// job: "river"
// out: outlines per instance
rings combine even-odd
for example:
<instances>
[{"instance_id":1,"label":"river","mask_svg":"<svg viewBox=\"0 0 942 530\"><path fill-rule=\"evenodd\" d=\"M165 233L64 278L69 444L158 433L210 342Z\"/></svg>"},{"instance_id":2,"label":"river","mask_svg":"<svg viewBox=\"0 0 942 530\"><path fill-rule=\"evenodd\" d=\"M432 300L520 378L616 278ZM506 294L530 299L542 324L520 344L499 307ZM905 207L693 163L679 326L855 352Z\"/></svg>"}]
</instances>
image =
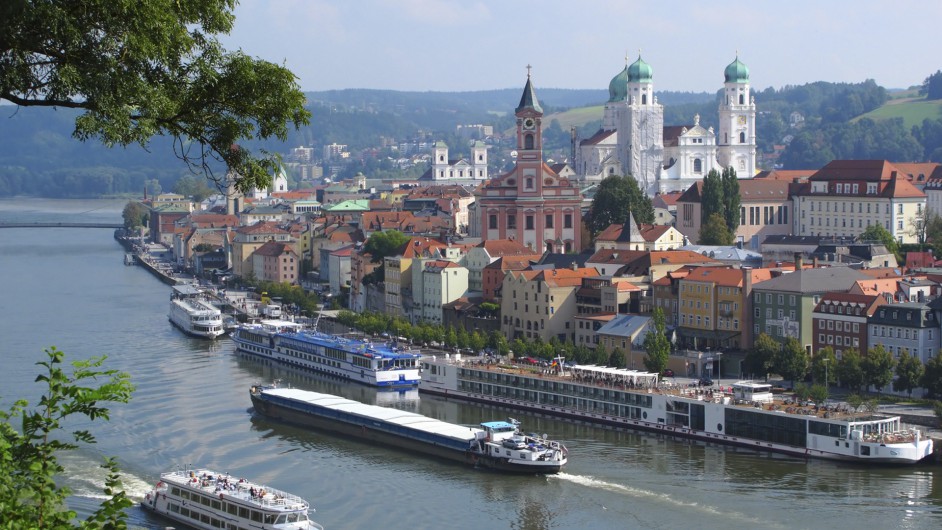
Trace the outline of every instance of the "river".
<instances>
[{"instance_id":1,"label":"river","mask_svg":"<svg viewBox=\"0 0 942 530\"><path fill-rule=\"evenodd\" d=\"M412 529L439 528L587 529L760 528L897 528L926 529L942 527L942 467L873 468L793 458L555 420L408 393L379 394L365 387L346 385L271 366L234 353L228 338L213 343L186 337L167 322L169 288L141 268L123 265L123 251L107 229L26 228L0 230L0 268L5 286L0 319L0 405L6 410L16 397L36 402L41 389L34 381L45 347L58 346L72 360L107 354L106 366L128 372L137 388L130 403L113 407L111 421L88 424L99 443L62 458L68 470L64 479L75 491L71 506L86 515L100 499L101 474L97 469L104 455L117 457L124 471L125 489L138 500L163 472L189 463L251 478L308 499L317 510L312 517L329 529L366 528ZM527 430L547 433L569 446L570 462L563 474L547 477L506 475L476 470L385 447L365 444L253 417L250 410L249 386L278 377L291 385L409 409L452 422L470 424L486 419L519 418ZM0 221L120 222L121 201L16 200L0 200ZM134 507L128 515L132 527L162 529L168 524Z\"/></svg>"}]
</instances>

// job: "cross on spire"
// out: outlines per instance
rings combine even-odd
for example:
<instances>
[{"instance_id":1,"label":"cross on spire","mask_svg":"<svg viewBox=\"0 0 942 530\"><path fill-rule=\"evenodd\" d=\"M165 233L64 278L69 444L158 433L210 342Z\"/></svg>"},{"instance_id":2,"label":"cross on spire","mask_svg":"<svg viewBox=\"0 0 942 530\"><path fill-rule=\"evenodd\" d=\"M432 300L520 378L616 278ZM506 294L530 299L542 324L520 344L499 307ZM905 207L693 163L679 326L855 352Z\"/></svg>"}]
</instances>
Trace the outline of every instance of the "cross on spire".
<instances>
[{"instance_id":1,"label":"cross on spire","mask_svg":"<svg viewBox=\"0 0 942 530\"><path fill-rule=\"evenodd\" d=\"M529 63L526 67L527 71L527 75L528 79L530 78L531 74L531 69L532 67Z\"/></svg>"}]
</instances>

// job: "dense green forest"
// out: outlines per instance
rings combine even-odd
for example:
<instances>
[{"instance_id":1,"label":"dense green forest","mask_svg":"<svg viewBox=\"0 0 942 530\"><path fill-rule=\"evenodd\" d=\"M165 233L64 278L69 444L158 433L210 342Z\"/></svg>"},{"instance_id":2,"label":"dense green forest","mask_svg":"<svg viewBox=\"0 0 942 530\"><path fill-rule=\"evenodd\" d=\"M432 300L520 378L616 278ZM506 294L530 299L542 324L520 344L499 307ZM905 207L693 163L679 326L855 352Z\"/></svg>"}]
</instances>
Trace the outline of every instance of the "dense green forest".
<instances>
[{"instance_id":1,"label":"dense green forest","mask_svg":"<svg viewBox=\"0 0 942 530\"><path fill-rule=\"evenodd\" d=\"M520 89L445 93L355 89L309 93L311 125L289 133L288 141L247 146L283 152L297 146L318 146L335 142L348 145L352 153L366 151L341 172L341 176L361 171L370 176L393 176L401 173L389 160L397 154L393 149L376 149L384 139L393 143L446 141L455 156L467 155L467 143L456 136L456 124L487 124L502 132L513 128L513 110L519 101ZM94 141L80 142L72 137L76 110L0 107L0 187L0 196L91 197L126 194L140 195L147 188L169 190L189 171L174 155L174 147L168 139L157 137L145 149L137 146L109 149ZM774 145L787 145L779 160L786 169L817 168L834 159L887 159L895 161L942 161L942 117L926 119L921 125L907 129L900 120L853 119L882 106L890 99L887 90L870 80L857 84L823 82L753 91L758 106L757 131L759 152L771 152ZM556 113L571 109L602 106L609 96L607 90L538 89L537 93L546 114L545 148L567 153L571 134L552 117ZM665 125L691 124L699 113L702 125L717 127L721 90L713 93L658 92L658 101L665 106ZM577 126L579 138L588 138L601 126L597 118ZM805 119L798 128L789 125L789 117L797 112ZM495 170L510 162L493 156ZM425 168L414 168L407 176L419 176Z\"/></svg>"}]
</instances>

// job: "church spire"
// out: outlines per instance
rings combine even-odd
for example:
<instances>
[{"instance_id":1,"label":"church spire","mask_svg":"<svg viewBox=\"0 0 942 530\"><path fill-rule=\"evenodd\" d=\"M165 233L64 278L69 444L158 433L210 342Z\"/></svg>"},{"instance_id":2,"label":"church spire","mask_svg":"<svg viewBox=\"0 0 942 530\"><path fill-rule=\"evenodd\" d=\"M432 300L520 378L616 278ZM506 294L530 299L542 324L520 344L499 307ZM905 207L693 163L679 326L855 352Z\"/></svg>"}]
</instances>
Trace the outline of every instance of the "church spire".
<instances>
[{"instance_id":1,"label":"church spire","mask_svg":"<svg viewBox=\"0 0 942 530\"><path fill-rule=\"evenodd\" d=\"M530 70L532 68L528 63L527 68L527 81L519 104L514 113L519 113L526 109L531 109L538 113L542 114L543 110L540 105L531 82Z\"/></svg>"}]
</instances>

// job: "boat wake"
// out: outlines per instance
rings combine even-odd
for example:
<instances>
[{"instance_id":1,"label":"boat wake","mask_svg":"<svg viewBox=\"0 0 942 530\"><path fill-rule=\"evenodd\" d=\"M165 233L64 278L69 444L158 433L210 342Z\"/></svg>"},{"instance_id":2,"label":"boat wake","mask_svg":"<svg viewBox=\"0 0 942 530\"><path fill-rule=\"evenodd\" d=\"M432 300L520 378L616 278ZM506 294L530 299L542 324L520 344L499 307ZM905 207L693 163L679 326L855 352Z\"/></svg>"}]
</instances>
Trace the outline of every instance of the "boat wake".
<instances>
[{"instance_id":1,"label":"boat wake","mask_svg":"<svg viewBox=\"0 0 942 530\"><path fill-rule=\"evenodd\" d=\"M678 508L683 508L688 510L699 511L706 515L721 517L731 522L736 521L744 523L761 524L766 527L770 527L769 521L744 514L725 510L721 511L712 506L694 502L685 502L672 497L666 493L661 493L597 479L590 476L574 475L562 472L548 477L550 479L562 480L583 486L607 491L635 498L652 500Z\"/></svg>"}]
</instances>

